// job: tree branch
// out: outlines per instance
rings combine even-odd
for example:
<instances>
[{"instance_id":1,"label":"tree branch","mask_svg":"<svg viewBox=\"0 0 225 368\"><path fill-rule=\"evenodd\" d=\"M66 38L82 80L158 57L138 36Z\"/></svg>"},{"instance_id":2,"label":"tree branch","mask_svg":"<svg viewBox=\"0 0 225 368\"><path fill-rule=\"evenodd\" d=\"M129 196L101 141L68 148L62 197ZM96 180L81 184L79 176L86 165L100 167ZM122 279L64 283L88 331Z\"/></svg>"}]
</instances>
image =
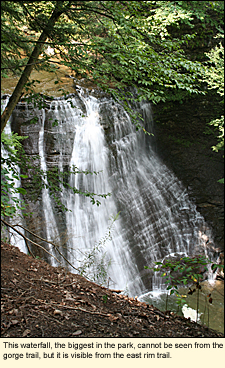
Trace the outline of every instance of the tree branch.
<instances>
[{"instance_id":1,"label":"tree branch","mask_svg":"<svg viewBox=\"0 0 225 368\"><path fill-rule=\"evenodd\" d=\"M43 45L37 44L34 49L31 55L27 65L24 70L21 76L13 93L10 98L8 103L4 111L1 116L1 132L3 131L16 105L20 99L23 89L29 78L34 65L33 63L37 61L38 58L42 51ZM39 41L45 42L49 34L53 33L54 26L60 16L64 12L58 8L58 4L62 2L56 2L55 8L49 20L47 25L44 29L40 37L39 36Z\"/></svg>"},{"instance_id":2,"label":"tree branch","mask_svg":"<svg viewBox=\"0 0 225 368\"><path fill-rule=\"evenodd\" d=\"M2 222L7 226L11 228L21 236L23 237L26 242L26 246L27 245L27 241L28 241L37 246L43 249L44 251L57 260L57 262L61 263L58 259L45 249L45 248L34 242L28 238L23 234L20 231L16 230L14 226L9 224L5 220L1 219L1 223ZM29 246L28 249L29 251ZM31 253L33 256L32 252ZM34 255L33 257L35 258Z\"/></svg>"},{"instance_id":3,"label":"tree branch","mask_svg":"<svg viewBox=\"0 0 225 368\"><path fill-rule=\"evenodd\" d=\"M15 225L12 225L14 230L14 228L15 226L19 226L20 227L24 230L28 232L32 235L41 240L54 246L54 247L67 263L74 269L79 272L79 270L72 265L67 259L59 250L58 248L59 246L54 243L43 238L32 232L26 228L21 225L17 224Z\"/></svg>"},{"instance_id":4,"label":"tree branch","mask_svg":"<svg viewBox=\"0 0 225 368\"><path fill-rule=\"evenodd\" d=\"M17 68L21 68L25 67L29 65L34 65L46 62L54 63L58 64L62 64L62 62L55 61L51 60L47 60L43 59L44 60L41 60L38 62L28 64L20 65L16 66L16 65L13 67L5 67L1 68L1 70L10 69L15 69L17 66Z\"/></svg>"}]
</instances>

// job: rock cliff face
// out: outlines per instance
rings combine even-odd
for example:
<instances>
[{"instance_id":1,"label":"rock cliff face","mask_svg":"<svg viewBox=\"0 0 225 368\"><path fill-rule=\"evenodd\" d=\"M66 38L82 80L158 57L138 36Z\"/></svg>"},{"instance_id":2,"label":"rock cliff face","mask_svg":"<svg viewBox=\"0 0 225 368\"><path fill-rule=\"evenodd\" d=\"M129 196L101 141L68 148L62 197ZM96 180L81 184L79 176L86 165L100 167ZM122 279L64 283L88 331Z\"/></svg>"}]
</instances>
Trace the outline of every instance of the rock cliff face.
<instances>
[{"instance_id":1,"label":"rock cliff face","mask_svg":"<svg viewBox=\"0 0 225 368\"><path fill-rule=\"evenodd\" d=\"M212 151L211 146L216 144L216 138L211 134L207 134L207 122L220 116L220 104L216 102L216 95L211 98L201 97L188 100L182 104L175 102L153 106L154 124L154 131L157 151L161 158L183 183L187 189L190 197L196 204L198 209L212 229L216 246L223 251L224 243L223 221L224 217L223 193L223 185L216 182L223 177L223 158L222 153L216 153ZM40 154L40 137L39 133L43 124L45 129L44 146L46 161L46 169L52 172L60 160L63 169L67 170L72 154L75 131L73 123L64 126L63 115L65 111L57 111L60 122L58 126L53 126L52 122L54 107L54 102L46 100L46 109L42 113L38 110L34 111L22 103L15 109L12 118L12 129L20 135L29 136L24 142L24 148L27 154L32 158ZM26 225L30 230L38 231L40 236L47 237L43 221L42 191L40 182L37 177L36 185L30 189L34 194L34 200L30 200L29 192L25 199L28 206L27 210L33 212L32 219L25 219ZM60 242L63 243L67 233L65 215L54 202L54 213L59 229ZM99 112L105 117L102 122L106 135L106 141L109 137L111 122L109 111L104 115L104 104ZM78 94L74 93L76 106L85 114L85 107ZM29 189L30 177L23 184ZM30 124L31 120L38 116L38 121L34 124ZM41 165L40 160L35 158L34 163ZM150 125L148 129L153 129ZM32 178L32 169L30 174Z\"/></svg>"},{"instance_id":2,"label":"rock cliff face","mask_svg":"<svg viewBox=\"0 0 225 368\"><path fill-rule=\"evenodd\" d=\"M58 98L52 99L47 97L45 101L45 108L41 110L36 109L22 102L18 104L12 115L11 122L12 130L22 136L28 137L23 142L24 149L31 161L31 166L37 166L43 171L40 157L41 151L40 132L42 128L44 132L43 139L43 150L45 158L46 170L50 173L56 173L53 185L58 186L57 177L59 162L60 162L64 170L68 170L69 165L73 148L73 144L75 132L75 127L71 123L64 124L63 117L66 111L57 111L57 115L59 119L58 125L54 125L54 111L55 109L54 102L63 98ZM35 174L35 180L33 180L34 171L30 168L28 179L22 179L22 185L27 191L27 195L23 198L26 204L26 208L25 212L32 213L32 217L24 218L24 225L31 231L33 231L41 237L48 238L44 222L42 186L40 175ZM62 245L65 241L66 232L65 215L55 200L51 198L53 208L57 223L59 232L57 242L58 240ZM74 97L76 106L85 113L85 107L82 102L76 92L67 96ZM35 254L40 256L46 258L46 254L39 248L35 248ZM29 237L34 241L39 243L38 239L29 234ZM48 250L48 244L44 245Z\"/></svg>"},{"instance_id":3,"label":"rock cliff face","mask_svg":"<svg viewBox=\"0 0 225 368\"><path fill-rule=\"evenodd\" d=\"M155 126L155 134L157 142L157 149L160 156L163 160L172 170L183 183L187 189L190 197L196 204L199 211L204 217L208 224L212 227L215 243L220 249L224 250L224 185L217 181L224 177L224 168L223 151L217 153L212 150L212 146L218 143L215 137L215 132L207 126L207 123L214 119L219 118L222 113L222 106L214 93L203 97L192 98L181 104L177 102L162 104L153 107Z\"/></svg>"}]
</instances>

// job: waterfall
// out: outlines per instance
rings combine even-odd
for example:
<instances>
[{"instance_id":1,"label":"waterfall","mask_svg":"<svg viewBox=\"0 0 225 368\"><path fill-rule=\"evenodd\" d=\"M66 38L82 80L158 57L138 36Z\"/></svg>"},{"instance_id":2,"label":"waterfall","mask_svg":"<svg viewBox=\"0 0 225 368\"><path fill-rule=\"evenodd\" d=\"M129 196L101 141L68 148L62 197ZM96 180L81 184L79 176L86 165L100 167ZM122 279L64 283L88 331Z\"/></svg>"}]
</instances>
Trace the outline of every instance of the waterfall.
<instances>
[{"instance_id":1,"label":"waterfall","mask_svg":"<svg viewBox=\"0 0 225 368\"><path fill-rule=\"evenodd\" d=\"M77 86L77 93L65 99L55 99L48 103L48 108L42 111L39 135L39 152L41 159L41 167L43 171L56 167L59 173L65 173L69 166L75 166L80 173L72 174L68 177L68 186L77 188L81 191L102 194L112 193L105 198L97 197L102 205L92 204L90 198L73 192L69 187L61 188L61 201L68 210L63 216L45 188L42 192L43 216L48 240L62 239L62 231L66 232L61 250L73 266L80 269L85 261L86 272L90 266L90 274L97 280L99 275L107 271L107 283L110 287L128 291L131 296L140 295L150 290L160 289L159 279L143 268L147 266L152 267L155 261L161 261L171 254L184 254L189 256L197 254L208 254L210 247L213 243L210 230L194 204L189 200L187 191L181 183L159 158L154 148L153 140L141 131L137 132L129 116L120 104L95 92L85 91ZM142 103L138 108L144 119L145 129L152 131L153 124L150 103ZM53 127L52 123L56 118L58 125ZM89 171L94 173L85 175L82 171ZM111 220L119 213L117 220Z\"/></svg>"},{"instance_id":2,"label":"waterfall","mask_svg":"<svg viewBox=\"0 0 225 368\"><path fill-rule=\"evenodd\" d=\"M47 174L47 168L45 159L44 142L44 135L45 113L45 109L42 109L39 117L41 124L41 128L39 134L39 146L40 166L43 173L44 188L42 188L42 199L44 219L44 223L46 230L46 240L50 241L54 241L56 244L59 239L59 235L55 218L52 207L51 200L48 187L48 182L46 172ZM53 245L48 243L49 252L54 255L55 253ZM56 260L52 256L51 261L53 266L57 266L59 265Z\"/></svg>"},{"instance_id":3,"label":"waterfall","mask_svg":"<svg viewBox=\"0 0 225 368\"><path fill-rule=\"evenodd\" d=\"M93 205L88 197L81 195L74 194L72 190L64 188L62 192L62 202L69 210L65 216L65 226L67 234L67 258L74 266L79 268L93 248L101 244L110 225L110 218L119 213L118 219L113 223L111 239L107 238L94 261L101 267L101 257L105 256L105 263L111 264L107 271L111 287L128 290L133 295L139 295L150 289L160 288L158 277L151 277L143 266L152 266L155 261L162 260L170 254L179 254L192 255L206 252L206 242L212 242L210 231L195 206L189 199L186 190L175 176L160 160L153 148L151 141L141 132L137 132L128 115L122 107L111 99L96 96L79 88L79 107L75 96L67 100L57 99L50 103L49 117L57 119L59 125L50 133L55 135L55 150L58 154L58 170L63 172L66 160L69 167L74 165L81 171L87 170L98 173L85 175L81 173L70 175L69 180L70 187L75 187L83 192L88 191L100 194L111 192L111 196L106 198L100 198L101 206ZM152 129L151 106L145 102L140 108L146 124L146 129ZM68 139L71 145L70 155L66 154ZM53 227L57 233L58 220ZM47 207L49 213L51 206L50 201ZM49 158L49 165L53 164Z\"/></svg>"},{"instance_id":4,"label":"waterfall","mask_svg":"<svg viewBox=\"0 0 225 368\"><path fill-rule=\"evenodd\" d=\"M74 235L69 239L69 247L73 249L72 253L74 258L81 258L81 252L90 251L94 244L104 237L106 231L111 217L116 215L120 211L116 205L116 201L113 195L113 190L109 164L110 151L107 146L103 127L100 123L100 107L106 102L99 102L95 97L91 96L86 98L81 94L82 100L86 108L86 116L79 121L76 130L72 155L70 164L76 165L79 169L100 172L96 175L87 175L85 176L81 174L70 177L71 185L79 188L97 193L106 193L111 192L112 196L102 200L99 207L91 204L89 199L82 196L75 196L71 192L65 195L66 204L71 211L67 213L67 230ZM111 265L109 272L110 279L114 285L122 288L126 287L130 289L130 280L136 284L136 289L139 293L143 289L143 284L138 272L138 269L132 254L128 239L124 238L122 234L123 230L121 221L117 220L114 224L113 229L112 240L104 245L108 261Z\"/></svg>"}]
</instances>

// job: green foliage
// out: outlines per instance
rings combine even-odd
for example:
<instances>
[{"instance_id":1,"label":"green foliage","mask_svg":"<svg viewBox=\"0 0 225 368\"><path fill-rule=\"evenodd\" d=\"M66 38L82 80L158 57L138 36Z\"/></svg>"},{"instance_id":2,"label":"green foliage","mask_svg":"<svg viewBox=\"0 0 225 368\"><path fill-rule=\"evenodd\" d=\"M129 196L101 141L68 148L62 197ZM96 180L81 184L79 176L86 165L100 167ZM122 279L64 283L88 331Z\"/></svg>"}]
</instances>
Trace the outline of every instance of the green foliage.
<instances>
[{"instance_id":1,"label":"green foliage","mask_svg":"<svg viewBox=\"0 0 225 368\"><path fill-rule=\"evenodd\" d=\"M59 173L58 168L53 168L44 172L39 168L34 179L34 176L32 180L32 185L29 184L30 192L33 194L31 195L35 197L36 187L41 188L45 188L49 189L50 194L55 201L56 204L64 211L68 211L67 207L63 205L60 194L63 192L63 188L67 188L71 190L74 194L78 194L88 198L90 198L90 202L94 205L96 204L98 206L102 204L98 198L106 198L112 194L108 193L103 194L86 191L81 191L80 189L70 185L67 179L71 175L75 175L79 174L86 175L98 175L100 172L91 171L87 170L79 170L74 164L72 167ZM33 193L31 188L30 187L33 187Z\"/></svg>"},{"instance_id":2,"label":"green foliage","mask_svg":"<svg viewBox=\"0 0 225 368\"><path fill-rule=\"evenodd\" d=\"M177 24L182 19L189 17L189 13L178 8L177 13L171 11L171 7L169 2L160 2L160 6L155 2L132 2L132 17L130 14L131 9L127 2L127 6L122 10L119 5L117 12L120 16L120 20L119 24L110 20L105 21L105 37L103 38L96 35L89 46L95 49L95 55L98 51L98 57L93 72L93 78L95 82L109 91L116 97L123 99L119 91L128 85L136 86L138 93L138 100L147 99L155 103L163 101L167 98L166 90L176 89L185 90L191 93L198 93L200 91L195 81L196 76L201 74L203 70L200 63L191 61L186 58L181 47L184 41L173 37L168 31L168 27L173 24ZM100 64L104 66L104 70L100 69ZM148 8L143 12L143 7ZM130 99L127 95L125 99Z\"/></svg>"},{"instance_id":3,"label":"green foliage","mask_svg":"<svg viewBox=\"0 0 225 368\"><path fill-rule=\"evenodd\" d=\"M223 1L208 2L162 1L64 1L60 2L50 1L15 2L9 1L1 1L1 34L2 70L4 78L12 73L18 76L23 75L24 68L32 52L38 43L38 39L44 30L48 33L48 37L41 50L33 67L38 70L46 70L54 73L59 64L69 67L76 78L84 78L108 92L131 113L132 110L129 103L134 97L128 88L135 87L137 92L137 101L146 100L156 103L161 101L181 99L195 93L205 93L203 86L199 81L207 81L211 88L217 88L219 94L222 95L222 45L218 45L208 56L210 61L207 65L192 59L185 50L189 45L194 43L199 30L199 24L213 34L215 28L220 34L223 23ZM65 183L65 179L70 173L59 173L55 176L50 172L44 173L32 170L33 176L29 176L30 188L37 178L35 189L43 174L47 175L49 191L60 204L60 185L56 183L56 178L60 180L60 184ZM40 82L36 80L29 80L23 87L27 102L32 103L40 109L45 107L45 103L40 95L33 93L34 85ZM219 143L214 147L215 151L223 148L223 121L217 119L211 123L219 130ZM8 173L4 172L6 186L3 192L7 194L13 184L9 176L13 170L8 159ZM101 204L94 193L82 192L77 188L69 188L75 192L91 198L93 204ZM46 26L53 12L57 8L61 15L57 21L46 30ZM132 117L137 129L144 129L138 116L133 112ZM25 174L29 171L27 162L17 155L18 160L23 167ZM7 203L8 193L5 197L4 211L8 214ZM53 50L53 55L49 55L48 50L49 45ZM184 25L186 32L179 32ZM110 194L98 194L103 198ZM57 125L57 121L53 121L53 125ZM61 91L65 96L67 91ZM12 164L16 160L11 158ZM43 188L43 181L39 188Z\"/></svg>"},{"instance_id":4,"label":"green foliage","mask_svg":"<svg viewBox=\"0 0 225 368\"><path fill-rule=\"evenodd\" d=\"M21 137L14 133L10 135L3 132L1 135L1 141L3 146L6 150L8 152L7 157L1 156L1 215L9 217L13 217L16 213L18 209L23 210L24 208L24 203L21 203L20 199L18 198L18 194L25 194L26 192L23 188L15 186L15 180L20 180L20 178L27 178L27 176L19 173L17 169L17 166L19 162L18 153L22 148L21 140L28 138L26 137Z\"/></svg>"},{"instance_id":5,"label":"green foliage","mask_svg":"<svg viewBox=\"0 0 225 368\"><path fill-rule=\"evenodd\" d=\"M3 131L1 138L2 144L7 153L5 157L1 155L1 215L4 216L11 217L15 216L18 210L23 210L23 215L26 216L30 215L26 211L24 201L21 201L20 194L32 201L36 201L38 198L43 188L48 188L50 194L59 208L63 211L68 211L67 207L63 205L60 195L65 187L69 188L74 194L78 194L90 198L91 203L99 206L101 203L98 198L105 198L111 195L109 193L103 194L86 191L82 191L77 188L70 186L67 179L71 175L75 175L79 174L86 175L98 175L100 172L93 172L86 170L80 170L75 166L62 172L58 172L58 169L47 170L45 173L40 167L39 162L40 157L36 156L31 158L25 154L21 141L28 137L20 137L17 133L7 134ZM22 181L20 186L16 187L15 180ZM19 166L20 171L17 170Z\"/></svg>"},{"instance_id":6,"label":"green foliage","mask_svg":"<svg viewBox=\"0 0 225 368\"><path fill-rule=\"evenodd\" d=\"M203 80L207 81L209 90L210 89L216 89L218 94L223 97L224 95L224 47L220 41L219 45L218 45L209 52L205 54L209 59L207 63L208 67L205 71L205 79ZM220 39L225 37L221 34L214 38Z\"/></svg>"},{"instance_id":7,"label":"green foliage","mask_svg":"<svg viewBox=\"0 0 225 368\"><path fill-rule=\"evenodd\" d=\"M81 266L79 268L79 273L89 279L101 285L107 285L108 274L108 270L111 264L111 261L107 259L107 254L102 252L104 248L107 241L111 240L111 235L114 223L118 219L119 213L115 216L111 216L111 222L107 230L106 235L95 244L91 251L87 251L81 254L85 257L81 262Z\"/></svg>"},{"instance_id":8,"label":"green foliage","mask_svg":"<svg viewBox=\"0 0 225 368\"><path fill-rule=\"evenodd\" d=\"M212 146L212 149L216 152L217 152L224 149L224 116L221 116L221 118L213 120L208 124L215 127L216 127L219 132L217 136L218 142L215 146Z\"/></svg>"},{"instance_id":9,"label":"green foliage","mask_svg":"<svg viewBox=\"0 0 225 368\"><path fill-rule=\"evenodd\" d=\"M203 278L203 273L208 270L209 263L213 269L217 268L224 269L224 265L216 264L212 264L212 262L204 256L198 256L194 257L183 257L178 260L174 260L170 261L169 259L163 262L155 262L155 266L150 268L145 266L146 269L150 269L157 273L161 272L160 276L166 280L165 283L167 286L166 290L168 290L170 295L176 295L178 307L180 308L186 303L185 299L187 295L180 294L179 289L183 286L189 286L189 290L187 294L193 294L197 289L197 317L196 321L197 323L199 308L199 290L201 290L201 286L200 283ZM166 303L166 310L167 306L168 297Z\"/></svg>"},{"instance_id":10,"label":"green foliage","mask_svg":"<svg viewBox=\"0 0 225 368\"><path fill-rule=\"evenodd\" d=\"M29 43L27 38L23 29L26 25L27 21L23 13L20 5L16 2L2 1L1 6L2 11L1 14L1 56L2 68L6 67L10 69L13 74L17 76L19 75L21 71L18 67L20 61L24 56L24 54L28 54L32 49L32 45ZM9 69L3 69L2 77L7 77ZM23 59L23 64L28 60L25 56L25 59Z\"/></svg>"},{"instance_id":11,"label":"green foliage","mask_svg":"<svg viewBox=\"0 0 225 368\"><path fill-rule=\"evenodd\" d=\"M107 295L103 295L102 298L104 303L107 303L108 297Z\"/></svg>"},{"instance_id":12,"label":"green foliage","mask_svg":"<svg viewBox=\"0 0 225 368\"><path fill-rule=\"evenodd\" d=\"M185 49L194 43L199 31L199 25L206 33L221 29L223 24L223 4L219 1L214 2L154 1L84 1L80 2L72 1L57 2L53 1L12 2L2 1L2 68L4 75L8 75L12 72L23 76L23 69L32 51L38 48L38 38L43 32L53 12L57 11L61 14L53 26L49 25L47 30L48 38L43 44L39 52L39 57L32 67L38 70L47 70L55 73L58 64L62 64L70 68L76 78L85 78L112 95L116 100L121 102L130 114L137 129L141 129L147 133L142 126L140 117L136 116L129 104L135 97L128 90L131 86L136 88L138 101L148 100L154 103L169 100L182 100L191 94L206 93L200 81L204 78L205 68L201 62L192 59ZM36 81L29 81L24 87L26 93L31 94L31 89ZM53 51L53 55L49 55L48 49L49 45ZM3 118L2 128L6 122Z\"/></svg>"},{"instance_id":13,"label":"green foliage","mask_svg":"<svg viewBox=\"0 0 225 368\"><path fill-rule=\"evenodd\" d=\"M22 147L21 141L27 138L26 136L21 137L16 133L8 134L4 132L1 135L1 142L3 143L4 147L8 152L12 154L16 154L17 153L19 149L23 148Z\"/></svg>"},{"instance_id":14,"label":"green foliage","mask_svg":"<svg viewBox=\"0 0 225 368\"><path fill-rule=\"evenodd\" d=\"M216 47L206 54L208 58L207 66L205 73L204 81L207 82L209 89L215 89L220 96L224 98L224 47L221 41ZM212 149L217 152L224 149L224 116L221 116L220 118L213 120L209 123L210 126L214 126L218 132L217 135L218 142L217 145L213 146ZM219 33L216 38L223 39L224 35ZM222 103L225 103L223 98Z\"/></svg>"},{"instance_id":15,"label":"green foliage","mask_svg":"<svg viewBox=\"0 0 225 368\"><path fill-rule=\"evenodd\" d=\"M184 52L182 47L195 38L196 34L192 32L181 33L179 38L173 35L172 30L179 29L184 24L189 26L190 30L195 27L195 18L207 27L214 21L216 28L222 23L220 14L222 7L221 2L205 2L163 1L117 1L84 1L80 2L66 1L56 4L63 13L53 28L49 30L49 36L42 53L34 68L55 71L57 61L69 67L78 77L87 78L117 97L125 97L121 91L125 91L128 86L136 86L140 99L148 99L154 103L167 100L167 91L179 90L191 93L204 93L199 84L199 77L203 75L204 69L200 62L190 60ZM55 1L41 2L12 2L2 1L2 50L3 62L2 66L5 74L10 70L21 75L22 68L35 45L37 38L44 29L55 6ZM54 49L54 55L50 56L48 52L48 45Z\"/></svg>"},{"instance_id":16,"label":"green foliage","mask_svg":"<svg viewBox=\"0 0 225 368\"><path fill-rule=\"evenodd\" d=\"M222 184L224 184L224 178L220 179L217 181Z\"/></svg>"}]
</instances>

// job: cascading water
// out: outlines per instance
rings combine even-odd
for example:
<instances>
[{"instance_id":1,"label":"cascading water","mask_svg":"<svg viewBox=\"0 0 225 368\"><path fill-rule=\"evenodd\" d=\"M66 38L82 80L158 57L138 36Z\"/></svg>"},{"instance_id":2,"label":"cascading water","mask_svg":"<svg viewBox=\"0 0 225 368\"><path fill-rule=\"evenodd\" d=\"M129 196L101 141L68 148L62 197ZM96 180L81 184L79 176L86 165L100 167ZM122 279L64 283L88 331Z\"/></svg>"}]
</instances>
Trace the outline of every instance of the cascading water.
<instances>
[{"instance_id":1,"label":"cascading water","mask_svg":"<svg viewBox=\"0 0 225 368\"><path fill-rule=\"evenodd\" d=\"M76 194L69 188L63 188L61 199L63 204L70 210L62 218L50 197L47 189L42 191L42 204L48 240L61 239L61 221L67 234L64 238L63 253L76 268L81 266L86 258L99 243L104 245L95 261L101 266L102 256L109 265L108 276L111 287L129 291L130 295L140 295L146 292L160 287L158 278L151 275L143 266L153 266L154 261L160 261L173 252L191 255L208 252L212 243L210 232L203 219L189 199L186 191L176 177L160 160L152 147L152 141L141 132L137 133L128 115L122 107L111 99L84 92L80 87L77 95L66 100L56 99L49 103L49 108L42 112L42 121L39 136L39 153L41 157L41 167L44 172L55 165L59 172L64 172L70 166L74 165L81 171L88 170L99 174L71 174L68 180L70 186L75 187L83 192L87 191L100 194L111 192L111 197L100 198L101 206L92 205L89 197ZM139 108L145 120L146 130L152 130L151 105L144 102ZM110 218L119 213L119 218L113 223L112 238L103 241L110 225ZM58 126L50 127L49 121L58 120ZM51 154L44 148L51 140Z\"/></svg>"},{"instance_id":2,"label":"cascading water","mask_svg":"<svg viewBox=\"0 0 225 368\"><path fill-rule=\"evenodd\" d=\"M76 129L74 144L70 165L76 165L79 169L99 172L99 175L76 175L70 178L71 185L86 191L92 191L96 193L105 193L112 192L112 187L110 177L109 165L110 151L106 144L103 126L100 123L100 115L99 115L101 104L96 98L90 96L86 99L81 93L82 100L86 107L87 114L80 122ZM67 193L70 195L65 195L66 205L72 212L67 213L67 228L73 235L69 241L69 247L73 249L73 257L77 258L81 258L81 252L88 251L105 235L110 217L117 214L118 210L114 196L101 201L101 205L98 207L91 204L89 199L81 196L76 197L71 193ZM123 231L120 220L117 220L114 225L113 234L111 242L105 244L105 251L111 264L109 272L110 279L117 287L131 287L130 279L136 286L136 291L140 292L143 288L143 284L138 272L138 269L129 246L129 241L122 236Z\"/></svg>"},{"instance_id":3,"label":"cascading water","mask_svg":"<svg viewBox=\"0 0 225 368\"><path fill-rule=\"evenodd\" d=\"M103 253L99 257L99 263L104 252L106 256L106 261L110 263L108 274L112 287L129 290L131 295L138 295L161 286L157 277L151 277L143 266L152 266L154 261L161 260L169 254L174 253L184 253L188 255L206 252L206 242L211 243L210 232L203 219L189 199L186 191L178 180L160 160L145 136L141 133L137 133L128 115L120 105L111 100L104 98L97 98L79 89L80 104L78 108L76 99L66 100L55 100L51 103L48 117L57 119L59 125L55 129L57 137L58 167L61 172L64 166L65 141L70 139L72 146L71 154L68 165L74 165L81 171L87 170L99 173L91 175L78 174L70 176L69 183L71 187L75 187L84 192L105 193L111 192L111 196L101 200L101 206L93 205L88 197L74 194L71 189L64 189L62 193L62 202L70 211L65 214L65 226L67 234L67 258L76 267L80 267L86 256L106 234L111 216L121 213L113 225L112 239L104 244ZM147 129L151 129L151 115L150 104L145 103L141 107ZM58 220L51 228L55 230L56 236ZM46 210L49 214L51 205L49 201ZM70 106L71 101L76 108Z\"/></svg>"},{"instance_id":4,"label":"cascading water","mask_svg":"<svg viewBox=\"0 0 225 368\"><path fill-rule=\"evenodd\" d=\"M46 238L49 242L54 241L56 244L59 239L59 236L56 222L52 208L51 200L49 192L47 179L46 176L47 169L45 160L44 143L44 133L45 115L45 111L43 108L39 117L41 121L41 128L39 134L39 146L40 166L44 176L43 181L44 179L44 187L42 190L42 198L44 218L44 222L46 229ZM51 254L54 254L54 247L48 242L48 247ZM53 267L58 265L53 256L51 260Z\"/></svg>"}]
</instances>

